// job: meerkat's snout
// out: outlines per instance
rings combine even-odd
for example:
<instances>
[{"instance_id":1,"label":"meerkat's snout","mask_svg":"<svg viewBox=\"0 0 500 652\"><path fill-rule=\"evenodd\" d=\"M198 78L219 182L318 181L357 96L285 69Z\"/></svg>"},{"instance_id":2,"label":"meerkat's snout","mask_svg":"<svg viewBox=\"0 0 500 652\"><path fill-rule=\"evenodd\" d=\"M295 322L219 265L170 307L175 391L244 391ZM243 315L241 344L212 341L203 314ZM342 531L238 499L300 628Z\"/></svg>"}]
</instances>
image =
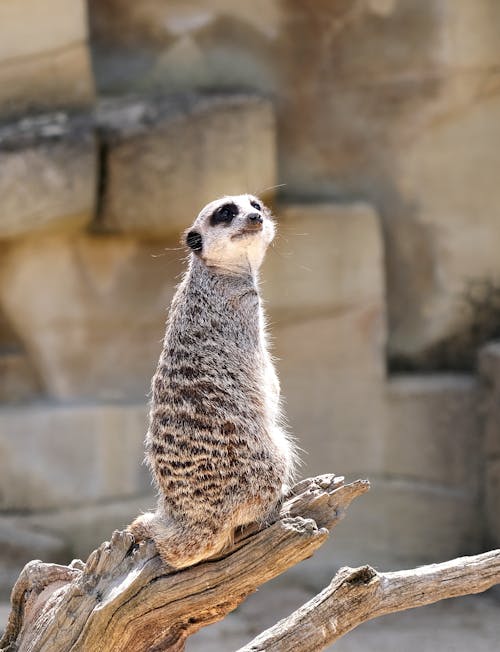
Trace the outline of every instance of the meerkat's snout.
<instances>
[{"instance_id":1,"label":"meerkat's snout","mask_svg":"<svg viewBox=\"0 0 500 652\"><path fill-rule=\"evenodd\" d=\"M263 220L262 216L258 213L250 213L247 217L247 222L249 227L253 229L258 230L262 229L263 221Z\"/></svg>"}]
</instances>

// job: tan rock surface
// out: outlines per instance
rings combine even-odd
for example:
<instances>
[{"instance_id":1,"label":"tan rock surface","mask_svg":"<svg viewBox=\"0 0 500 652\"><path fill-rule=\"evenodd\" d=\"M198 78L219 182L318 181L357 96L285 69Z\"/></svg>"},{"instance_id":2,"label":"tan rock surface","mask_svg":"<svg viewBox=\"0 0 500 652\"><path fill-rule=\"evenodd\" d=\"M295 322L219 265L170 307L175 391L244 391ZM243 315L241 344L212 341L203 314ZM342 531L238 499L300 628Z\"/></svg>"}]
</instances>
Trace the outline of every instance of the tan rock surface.
<instances>
[{"instance_id":1,"label":"tan rock surface","mask_svg":"<svg viewBox=\"0 0 500 652\"><path fill-rule=\"evenodd\" d=\"M343 311L331 317L308 320L273 328L274 349L284 397L284 405L291 429L305 453L301 456L304 464L300 472L305 475L334 471L350 476L377 472L383 467L385 418L384 392L383 343L381 336L383 317L379 308L369 305Z\"/></svg>"},{"instance_id":2,"label":"tan rock surface","mask_svg":"<svg viewBox=\"0 0 500 652\"><path fill-rule=\"evenodd\" d=\"M493 546L500 546L500 417L500 342L493 342L482 349L479 356L479 362L480 376L483 383L483 405L484 443L483 451L485 503L487 535L488 542Z\"/></svg>"},{"instance_id":3,"label":"tan rock surface","mask_svg":"<svg viewBox=\"0 0 500 652\"><path fill-rule=\"evenodd\" d=\"M394 569L409 568L424 564L442 561L463 555L477 553L481 548L480 516L476 498L469 495L466 490L453 489L397 478L386 477L369 474L371 491L351 509L348 516L332 537L311 560L307 574L310 583L315 586L324 586L326 578L332 575L340 564L354 567L368 563L380 569ZM347 479L351 480L354 476L349 474Z\"/></svg>"},{"instance_id":4,"label":"tan rock surface","mask_svg":"<svg viewBox=\"0 0 500 652\"><path fill-rule=\"evenodd\" d=\"M387 383L388 419L385 435L385 468L387 473L394 476L454 489L467 490L474 494L478 492L480 472L480 455L482 443L482 430L480 418L480 396L477 381L471 376L436 374L432 375L405 375L392 377Z\"/></svg>"},{"instance_id":5,"label":"tan rock surface","mask_svg":"<svg viewBox=\"0 0 500 652\"><path fill-rule=\"evenodd\" d=\"M132 496L147 492L150 487L149 473L141 463L143 458L143 442L147 426L145 402L139 405L85 405L57 406L42 403L19 407L1 407L0 412L0 511L29 510L47 510L69 505L78 505L110 498Z\"/></svg>"},{"instance_id":6,"label":"tan rock surface","mask_svg":"<svg viewBox=\"0 0 500 652\"><path fill-rule=\"evenodd\" d=\"M32 365L28 357L24 352L18 351L0 352L0 403L12 403L25 402L36 398L40 392L40 385Z\"/></svg>"},{"instance_id":7,"label":"tan rock surface","mask_svg":"<svg viewBox=\"0 0 500 652\"><path fill-rule=\"evenodd\" d=\"M362 204L344 205L331 203L318 205L287 205L277 208L278 232L276 243L269 251L262 274L262 289L270 315L270 328L285 400L285 408L292 430L307 453L304 457L306 475L341 469L343 474L379 470L383 455L385 356L386 333L382 246L377 217L370 207ZM362 399L363 409L358 408Z\"/></svg>"},{"instance_id":8,"label":"tan rock surface","mask_svg":"<svg viewBox=\"0 0 500 652\"><path fill-rule=\"evenodd\" d=\"M6 599L10 594L12 587L24 565L32 559L36 558L59 563L68 563L69 549L64 539L39 528L33 527L26 522L22 523L8 516L0 515L0 544L1 548L0 561L0 599ZM4 614L0 612L0 618Z\"/></svg>"},{"instance_id":9,"label":"tan rock surface","mask_svg":"<svg viewBox=\"0 0 500 652\"><path fill-rule=\"evenodd\" d=\"M366 204L341 204L332 202L319 204L284 204L277 207L277 236L267 255L261 275L263 280L262 290L274 319L294 319L341 312L371 305L381 308L384 302L384 274L383 245L378 217L372 207ZM383 323L381 323L381 337L383 337Z\"/></svg>"},{"instance_id":10,"label":"tan rock surface","mask_svg":"<svg viewBox=\"0 0 500 652\"><path fill-rule=\"evenodd\" d=\"M11 248L4 262L3 281L0 287L0 299L7 316L30 356L47 394L62 400L90 398L107 399L145 399L161 348L166 313L181 269L179 259L183 252L165 250L165 243L139 243L129 238L106 236L54 236L27 238Z\"/></svg>"},{"instance_id":11,"label":"tan rock surface","mask_svg":"<svg viewBox=\"0 0 500 652\"><path fill-rule=\"evenodd\" d=\"M104 91L158 89L169 90L192 88L251 88L270 92L276 83L276 38L279 33L281 17L279 4L274 0L257 0L251 3L242 2L199 0L187 4L181 0L151 0L146 3L130 3L125 0L91 0L89 4L90 28L96 64L97 85ZM117 56L128 62L127 67L116 65Z\"/></svg>"},{"instance_id":12,"label":"tan rock surface","mask_svg":"<svg viewBox=\"0 0 500 652\"><path fill-rule=\"evenodd\" d=\"M179 99L153 104L141 101L103 107L100 118L105 137L109 139L107 159L106 186L101 223L103 228L113 231L152 235L177 235L189 226L204 205L219 195L251 192L268 196L276 181L274 117L270 102L258 97L235 95Z\"/></svg>"},{"instance_id":13,"label":"tan rock surface","mask_svg":"<svg viewBox=\"0 0 500 652\"><path fill-rule=\"evenodd\" d=\"M86 6L83 0L16 0L16 2L0 2L0 24L2 28L2 37L0 41L0 114L18 113L27 109L72 106L87 106L93 101L94 93L89 51L86 43L87 35L87 25Z\"/></svg>"},{"instance_id":14,"label":"tan rock surface","mask_svg":"<svg viewBox=\"0 0 500 652\"><path fill-rule=\"evenodd\" d=\"M26 112L49 110L55 108L72 109L91 106L95 97L90 57L88 47L84 42L63 49L41 53L28 57L0 62L0 115L8 116L19 115Z\"/></svg>"},{"instance_id":15,"label":"tan rock surface","mask_svg":"<svg viewBox=\"0 0 500 652\"><path fill-rule=\"evenodd\" d=\"M88 117L82 116L71 118L65 113L54 113L32 119L28 118L0 128L0 239L6 239L45 229L75 229L89 223L93 217L97 183L96 159L97 151L92 126Z\"/></svg>"},{"instance_id":16,"label":"tan rock surface","mask_svg":"<svg viewBox=\"0 0 500 652\"><path fill-rule=\"evenodd\" d=\"M64 541L72 556L85 560L91 552L103 542L110 539L112 532L116 529L123 529L142 512L149 510L155 506L155 497L151 488L149 493L136 497L126 498L120 498L82 505L78 507L68 507L20 517L16 517L16 523L35 528L41 528Z\"/></svg>"},{"instance_id":17,"label":"tan rock surface","mask_svg":"<svg viewBox=\"0 0 500 652\"><path fill-rule=\"evenodd\" d=\"M398 293L391 313L393 326L389 350L395 355L419 359L436 347L444 347L442 355L460 365L460 348L474 350L481 342L475 340L473 325L477 324L484 329L493 329L497 307L488 295L482 301L492 304L489 312L486 304L481 312L471 303L475 285L490 282L493 289L500 287L500 215L498 207L500 200L497 171L500 161L500 130L498 117L500 113L500 97L492 92L490 96L470 98L470 103L452 110L452 101L448 102L449 115L444 115L444 110L426 125L426 130L411 140L400 154L396 177L398 188L405 201L414 208L409 215L400 217L400 225L394 227L394 244L399 253L391 268L393 290ZM446 343L461 333L464 343L457 342L455 353L451 342L446 348Z\"/></svg>"},{"instance_id":18,"label":"tan rock surface","mask_svg":"<svg viewBox=\"0 0 500 652\"><path fill-rule=\"evenodd\" d=\"M498 188L495 173L499 166L500 138L498 97L500 52L497 30L500 12L497 0L423 0L415 3L392 0L354 0L348 3L289 0L259 4L252 17L245 3L199 1L189 4L159 0L135 7L109 0L91 3L92 24L103 87L147 87L220 88L238 83L270 93L276 100L279 153L279 181L284 183L283 195L318 201L322 199L364 197L376 205L384 222L390 330L389 352L399 367L472 369L474 348L493 336L487 314L478 326L464 301L470 281L488 279L498 286L500 273L497 252L500 238ZM130 74L126 81L114 63L117 56L128 56Z\"/></svg>"}]
</instances>

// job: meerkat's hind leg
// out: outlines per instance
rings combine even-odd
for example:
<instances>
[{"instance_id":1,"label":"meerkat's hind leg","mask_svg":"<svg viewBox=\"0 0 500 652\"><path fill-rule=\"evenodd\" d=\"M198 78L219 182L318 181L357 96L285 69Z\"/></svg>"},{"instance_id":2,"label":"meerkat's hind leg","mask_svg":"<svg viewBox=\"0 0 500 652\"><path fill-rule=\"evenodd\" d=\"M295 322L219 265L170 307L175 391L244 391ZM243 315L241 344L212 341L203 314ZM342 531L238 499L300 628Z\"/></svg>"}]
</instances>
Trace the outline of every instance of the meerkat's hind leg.
<instances>
[{"instance_id":1,"label":"meerkat's hind leg","mask_svg":"<svg viewBox=\"0 0 500 652\"><path fill-rule=\"evenodd\" d=\"M131 524L128 529L135 537L137 532L140 541L144 538L152 538L158 552L164 563L176 569L186 568L218 554L231 545L233 538L231 528L212 528L208 522L179 522L171 517L162 514L148 513L142 515Z\"/></svg>"},{"instance_id":2,"label":"meerkat's hind leg","mask_svg":"<svg viewBox=\"0 0 500 652\"><path fill-rule=\"evenodd\" d=\"M153 539L154 537L153 523L157 517L155 513L151 512L145 512L137 517L131 524L127 526L126 531L130 532L134 537L136 544L147 539Z\"/></svg>"}]
</instances>

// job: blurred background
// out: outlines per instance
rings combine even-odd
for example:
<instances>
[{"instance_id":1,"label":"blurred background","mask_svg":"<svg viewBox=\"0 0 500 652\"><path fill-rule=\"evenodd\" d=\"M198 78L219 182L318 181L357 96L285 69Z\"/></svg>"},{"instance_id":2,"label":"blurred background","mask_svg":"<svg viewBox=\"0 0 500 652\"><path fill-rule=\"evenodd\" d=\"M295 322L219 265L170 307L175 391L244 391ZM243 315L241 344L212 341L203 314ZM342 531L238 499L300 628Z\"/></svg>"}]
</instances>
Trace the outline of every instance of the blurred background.
<instances>
[{"instance_id":1,"label":"blurred background","mask_svg":"<svg viewBox=\"0 0 500 652\"><path fill-rule=\"evenodd\" d=\"M87 554L154 501L148 471L141 465L150 379L160 351L167 308L183 267L180 235L205 203L221 194L256 193L274 208L280 234L267 256L261 279L290 426L304 450L302 475L328 472L371 479L373 489L355 505L322 552L289 574L289 595L325 586L338 565L369 563L385 570L409 567L500 546L500 343L500 206L500 3L496 0L314 0L0 0L0 597L6 598L22 566L31 558L64 562ZM240 622L261 629L256 601ZM365 649L393 649L385 642Z\"/></svg>"}]
</instances>

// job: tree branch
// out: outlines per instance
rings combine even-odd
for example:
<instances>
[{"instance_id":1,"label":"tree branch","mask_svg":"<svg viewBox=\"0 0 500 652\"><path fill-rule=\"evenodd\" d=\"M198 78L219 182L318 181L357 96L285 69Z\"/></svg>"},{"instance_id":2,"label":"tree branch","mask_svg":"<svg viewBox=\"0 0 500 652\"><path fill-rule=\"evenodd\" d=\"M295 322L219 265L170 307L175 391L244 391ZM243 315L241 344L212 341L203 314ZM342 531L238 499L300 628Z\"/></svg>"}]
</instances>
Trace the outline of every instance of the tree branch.
<instances>
[{"instance_id":1,"label":"tree branch","mask_svg":"<svg viewBox=\"0 0 500 652\"><path fill-rule=\"evenodd\" d=\"M404 571L380 573L368 566L356 569L344 568L339 571L328 587L292 614L261 634L237 652L316 652L330 645L346 633L365 621L391 613L430 604L445 599L485 591L500 582L500 549L475 556L464 557L441 563Z\"/></svg>"},{"instance_id":2,"label":"tree branch","mask_svg":"<svg viewBox=\"0 0 500 652\"><path fill-rule=\"evenodd\" d=\"M351 501L368 490L369 483L361 480L344 486L343 478L326 475L300 482L294 489L293 495L284 505L276 522L262 529L248 528L241 533L233 548L220 557L180 571L175 571L162 564L151 541L135 546L132 535L126 532L115 532L111 540L92 553L86 563L76 560L68 567L33 561L24 568L12 592L12 609L6 631L0 643L0 652L28 649L32 652L84 652L167 650L183 650L186 638L202 627L221 619L261 585L312 554L326 540L328 533L343 517Z\"/></svg>"}]
</instances>

